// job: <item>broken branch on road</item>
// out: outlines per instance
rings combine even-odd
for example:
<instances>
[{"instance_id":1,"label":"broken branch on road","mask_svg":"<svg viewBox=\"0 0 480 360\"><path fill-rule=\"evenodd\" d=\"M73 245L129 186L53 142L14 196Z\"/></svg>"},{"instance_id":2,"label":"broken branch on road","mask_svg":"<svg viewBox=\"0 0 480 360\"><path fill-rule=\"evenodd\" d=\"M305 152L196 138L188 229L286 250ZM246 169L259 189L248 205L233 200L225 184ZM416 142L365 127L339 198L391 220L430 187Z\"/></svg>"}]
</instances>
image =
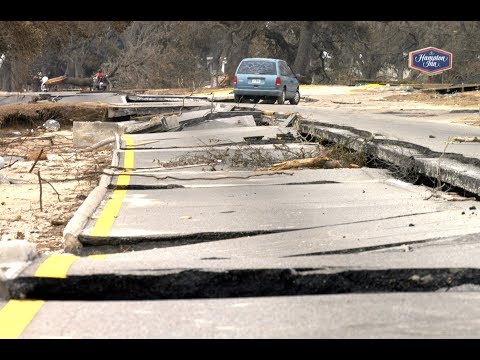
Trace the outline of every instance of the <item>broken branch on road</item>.
<instances>
[{"instance_id":1,"label":"broken branch on road","mask_svg":"<svg viewBox=\"0 0 480 360\"><path fill-rule=\"evenodd\" d=\"M451 141L452 142L480 142L480 138L475 136L476 137L453 137Z\"/></svg>"},{"instance_id":2,"label":"broken branch on road","mask_svg":"<svg viewBox=\"0 0 480 360\"><path fill-rule=\"evenodd\" d=\"M165 180L169 179L182 181L195 180L212 180L235 179L246 179L254 177L264 176L281 175L288 175L292 176L294 174L281 171L279 172L266 173L258 174L253 174L245 176L230 176L208 177L201 177L181 178L168 175L166 176L161 176L153 174L128 174L128 176L142 177L146 177L153 178L160 180ZM112 174L108 172L104 172L104 174L112 176L117 176L126 175L123 173L118 173Z\"/></svg>"}]
</instances>

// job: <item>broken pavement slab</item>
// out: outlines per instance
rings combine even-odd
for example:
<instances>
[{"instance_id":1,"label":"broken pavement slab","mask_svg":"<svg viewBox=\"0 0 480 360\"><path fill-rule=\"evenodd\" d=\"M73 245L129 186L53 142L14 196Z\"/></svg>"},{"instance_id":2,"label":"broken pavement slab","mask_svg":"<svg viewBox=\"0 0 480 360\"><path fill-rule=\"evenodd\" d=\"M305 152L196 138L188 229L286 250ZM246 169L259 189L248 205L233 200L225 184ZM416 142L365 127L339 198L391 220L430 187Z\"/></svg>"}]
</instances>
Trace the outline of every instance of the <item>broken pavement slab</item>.
<instances>
[{"instance_id":1,"label":"broken pavement slab","mask_svg":"<svg viewBox=\"0 0 480 360\"><path fill-rule=\"evenodd\" d=\"M211 108L210 102L192 101L190 102L168 102L148 103L122 104L109 104L107 116L110 119L125 119L126 117L148 115L158 115L164 113L177 112L193 110L199 110L203 109L207 110Z\"/></svg>"},{"instance_id":2,"label":"broken pavement slab","mask_svg":"<svg viewBox=\"0 0 480 360\"><path fill-rule=\"evenodd\" d=\"M435 152L426 147L403 141L377 138L368 131L359 130L346 126L341 126L311 121L301 120L299 124L299 131L308 136L308 135L340 144L356 151L363 152L370 156L385 162L396 166L400 176L409 177L424 175L463 189L476 195L480 195L480 161L476 158L466 157L460 154Z\"/></svg>"},{"instance_id":3,"label":"broken pavement slab","mask_svg":"<svg viewBox=\"0 0 480 360\"><path fill-rule=\"evenodd\" d=\"M212 102L219 101L219 102L223 101L234 100L233 90L222 91L224 90L220 90L209 93L192 93L189 95L163 94L165 95L157 94L130 94L126 96L127 102L168 102L191 101L208 101Z\"/></svg>"},{"instance_id":4,"label":"broken pavement slab","mask_svg":"<svg viewBox=\"0 0 480 360\"><path fill-rule=\"evenodd\" d=\"M215 109L186 111L178 115L161 116L153 116L146 120L141 121L136 119L125 121L87 121L89 122L77 121L73 121L73 137L74 147L79 148L83 148L90 147L107 139L113 139L117 135L121 135L125 133L156 132L178 131L187 127L191 130L195 128L207 128L216 127L220 128L236 126L256 126L255 118L259 118L261 112L255 111L224 111L225 107L215 105ZM215 112L215 110L223 110L219 112Z\"/></svg>"},{"instance_id":5,"label":"broken pavement slab","mask_svg":"<svg viewBox=\"0 0 480 360\"><path fill-rule=\"evenodd\" d=\"M239 127L223 128L216 130L209 129L159 133L139 134L134 134L142 136L135 136L131 138L132 143L130 146L135 149L167 149L175 147L196 147L209 145L214 146L225 145L245 142L244 137L253 136L259 136L275 138L277 134L283 132L276 126L256 126L252 127ZM119 149L127 149L125 139L121 138Z\"/></svg>"},{"instance_id":6,"label":"broken pavement slab","mask_svg":"<svg viewBox=\"0 0 480 360\"><path fill-rule=\"evenodd\" d=\"M0 260L3 262L21 262L30 261L34 259L37 255L35 245L25 240L2 240L0 243Z\"/></svg>"},{"instance_id":7,"label":"broken pavement slab","mask_svg":"<svg viewBox=\"0 0 480 360\"><path fill-rule=\"evenodd\" d=\"M95 147L95 143L99 145L103 142L113 142L116 136L120 136L125 133L156 132L179 130L180 126L178 120L174 117L155 116L145 121L132 120L119 122L106 122L102 121L86 122L75 121L72 128L73 134L73 144L75 148L82 148Z\"/></svg>"},{"instance_id":8,"label":"broken pavement slab","mask_svg":"<svg viewBox=\"0 0 480 360\"><path fill-rule=\"evenodd\" d=\"M361 181L329 183L316 182L310 183L302 181L303 170L296 172L280 183L271 176L265 175L263 182L257 183L254 178L246 176L226 185L222 178L236 177L234 172L203 172L204 181L199 176L190 179L179 172L168 174L161 183L175 186L152 188L132 187L126 193L112 229L104 237L91 232L107 203L103 201L80 235L79 240L85 244L127 244L142 241L153 241L159 244L168 239L208 238L207 234L215 234L214 238L239 236L243 234L288 233L293 248L284 248L283 256L298 254L301 248L306 252L306 242L295 236L311 229L305 239L320 239L312 243L312 251L321 251L322 244L345 247L349 242L351 247L382 244L402 241L406 242L427 237L443 236L452 230L454 234L480 231L480 225L476 224L476 218L461 214L468 208L465 201L457 205L445 203L441 209L436 202L425 201L426 195L384 183ZM350 169L351 176L359 176L361 169ZM338 241L338 234L346 235L346 240ZM335 170L316 170L318 174ZM420 225L409 228L410 222ZM448 207L455 207L457 211L450 211ZM148 177L149 173L143 172L143 177ZM408 238L407 233L417 235ZM294 237L290 231L298 231ZM182 216L190 216L186 220Z\"/></svg>"},{"instance_id":9,"label":"broken pavement slab","mask_svg":"<svg viewBox=\"0 0 480 360\"><path fill-rule=\"evenodd\" d=\"M186 123L184 126L184 130L207 129L214 129L236 127L252 127L256 126L255 118L251 115L244 115L242 116L237 116L225 118L219 117L215 119L209 120L203 120L203 121L193 125Z\"/></svg>"},{"instance_id":10,"label":"broken pavement slab","mask_svg":"<svg viewBox=\"0 0 480 360\"><path fill-rule=\"evenodd\" d=\"M189 95L152 95L138 94L132 95L134 94L128 94L125 98L127 103L133 103L156 102L181 102L186 100L191 101L205 101L209 99L206 96L202 97L198 96L194 97Z\"/></svg>"},{"instance_id":11,"label":"broken pavement slab","mask_svg":"<svg viewBox=\"0 0 480 360\"><path fill-rule=\"evenodd\" d=\"M115 135L121 135L124 133L125 127L123 123L115 122L93 121L86 122L78 121L74 121L72 129L73 135L73 146L76 148L86 148L98 143L106 139L112 139L112 143L114 141ZM130 122L131 125L134 122Z\"/></svg>"}]
</instances>

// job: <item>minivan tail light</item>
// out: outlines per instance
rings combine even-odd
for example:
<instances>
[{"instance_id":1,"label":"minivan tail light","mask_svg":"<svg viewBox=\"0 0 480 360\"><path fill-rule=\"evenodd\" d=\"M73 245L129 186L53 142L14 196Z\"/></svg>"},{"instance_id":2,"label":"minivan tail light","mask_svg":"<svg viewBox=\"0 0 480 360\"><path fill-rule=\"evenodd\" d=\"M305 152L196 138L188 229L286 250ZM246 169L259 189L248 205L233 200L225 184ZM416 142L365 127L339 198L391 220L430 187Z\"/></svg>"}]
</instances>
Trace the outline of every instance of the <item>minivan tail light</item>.
<instances>
[{"instance_id":1,"label":"minivan tail light","mask_svg":"<svg viewBox=\"0 0 480 360\"><path fill-rule=\"evenodd\" d=\"M233 79L233 83L235 86L238 82L238 79L236 75L235 75Z\"/></svg>"},{"instance_id":2,"label":"minivan tail light","mask_svg":"<svg viewBox=\"0 0 480 360\"><path fill-rule=\"evenodd\" d=\"M278 77L276 79L276 86L281 86L281 79L282 78Z\"/></svg>"}]
</instances>

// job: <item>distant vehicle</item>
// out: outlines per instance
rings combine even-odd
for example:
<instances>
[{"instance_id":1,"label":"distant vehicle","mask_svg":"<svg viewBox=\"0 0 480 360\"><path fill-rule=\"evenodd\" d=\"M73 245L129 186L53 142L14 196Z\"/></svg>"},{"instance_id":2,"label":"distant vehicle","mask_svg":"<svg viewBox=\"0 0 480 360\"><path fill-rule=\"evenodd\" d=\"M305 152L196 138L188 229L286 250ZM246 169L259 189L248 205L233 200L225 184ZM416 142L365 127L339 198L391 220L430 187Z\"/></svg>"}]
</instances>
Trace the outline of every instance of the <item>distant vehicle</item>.
<instances>
[{"instance_id":1,"label":"distant vehicle","mask_svg":"<svg viewBox=\"0 0 480 360\"><path fill-rule=\"evenodd\" d=\"M279 104L284 104L287 99L290 104L296 105L300 102L299 81L289 66L284 60L269 58L245 58L238 64L233 81L234 89L234 98L237 103L246 100L252 100L256 103L261 100L271 101L272 103L276 101Z\"/></svg>"},{"instance_id":2,"label":"distant vehicle","mask_svg":"<svg viewBox=\"0 0 480 360\"><path fill-rule=\"evenodd\" d=\"M93 90L102 91L106 91L108 86L108 80L107 76L102 74L102 76L98 76L93 78L93 82L92 87Z\"/></svg>"}]
</instances>

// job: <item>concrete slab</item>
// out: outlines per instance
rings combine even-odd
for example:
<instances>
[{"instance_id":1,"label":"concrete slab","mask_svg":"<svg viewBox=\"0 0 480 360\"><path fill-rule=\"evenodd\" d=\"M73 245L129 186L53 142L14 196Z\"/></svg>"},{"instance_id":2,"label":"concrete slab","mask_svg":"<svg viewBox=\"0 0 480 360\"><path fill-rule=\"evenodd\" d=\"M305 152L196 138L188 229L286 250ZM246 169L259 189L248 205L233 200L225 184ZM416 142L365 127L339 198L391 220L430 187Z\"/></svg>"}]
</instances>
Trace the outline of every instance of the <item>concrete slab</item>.
<instances>
[{"instance_id":1,"label":"concrete slab","mask_svg":"<svg viewBox=\"0 0 480 360\"><path fill-rule=\"evenodd\" d=\"M108 138L114 139L116 135L121 135L125 132L122 123L112 122L106 122L98 121L88 122L74 121L72 129L73 133L73 144L75 148L83 148L88 147Z\"/></svg>"},{"instance_id":2,"label":"concrete slab","mask_svg":"<svg viewBox=\"0 0 480 360\"><path fill-rule=\"evenodd\" d=\"M186 96L178 95L155 95L135 94L135 95L131 94L126 96L126 100L128 103L147 102L180 102L185 100L192 101L202 101L207 100L207 97L196 97L185 95Z\"/></svg>"},{"instance_id":3,"label":"concrete slab","mask_svg":"<svg viewBox=\"0 0 480 360\"><path fill-rule=\"evenodd\" d=\"M38 255L35 245L25 240L10 240L6 241L0 241L0 299L7 298L8 292L6 282L17 277Z\"/></svg>"},{"instance_id":4,"label":"concrete slab","mask_svg":"<svg viewBox=\"0 0 480 360\"><path fill-rule=\"evenodd\" d=\"M10 261L30 261L34 259L37 255L37 253L35 245L25 240L10 240L6 241L0 241L0 261L3 261L7 259Z\"/></svg>"},{"instance_id":5,"label":"concrete slab","mask_svg":"<svg viewBox=\"0 0 480 360\"><path fill-rule=\"evenodd\" d=\"M369 219L359 222L337 222L304 229L295 229L269 234L248 234L242 235L227 234L208 237L207 235L174 240L153 238L143 246L138 245L133 252L112 254L100 262L84 258L75 263L70 272L71 275L105 274L152 274L161 269L271 269L305 268L344 271L350 269L398 269L435 268L442 269L465 268L480 268L480 248L476 240L480 231L476 217L467 218L459 212L446 211L441 213L400 216L396 218ZM122 243L127 244L128 233L124 235ZM87 239L91 242L95 240L101 243L101 239Z\"/></svg>"},{"instance_id":6,"label":"concrete slab","mask_svg":"<svg viewBox=\"0 0 480 360\"><path fill-rule=\"evenodd\" d=\"M164 103L160 102L156 103L115 104L110 104L108 108L108 118L122 118L131 116L152 115L177 111L184 111L206 109L210 109L210 102L205 102L196 101L192 102L172 102Z\"/></svg>"},{"instance_id":7,"label":"concrete slab","mask_svg":"<svg viewBox=\"0 0 480 360\"><path fill-rule=\"evenodd\" d=\"M478 338L480 333L479 321L472 321L480 316L480 294L476 292L458 293L405 293L383 294L351 294L248 298L141 301L47 301L22 335L22 339L56 338L61 339L218 339L307 339L457 339Z\"/></svg>"},{"instance_id":8,"label":"concrete slab","mask_svg":"<svg viewBox=\"0 0 480 360\"><path fill-rule=\"evenodd\" d=\"M275 138L277 133L286 133L286 130L281 130L275 126L257 126L251 127L212 129L195 130L163 133L137 134L132 138L134 150L143 149L163 149L195 147L209 145L216 146L240 142L244 142L244 137L251 136L262 136ZM125 140L121 138L120 149L126 149Z\"/></svg>"},{"instance_id":9,"label":"concrete slab","mask_svg":"<svg viewBox=\"0 0 480 360\"><path fill-rule=\"evenodd\" d=\"M364 226L363 221L446 211L452 205L426 201L423 194L386 183L356 182L336 184L288 185L256 184L246 181L247 186L215 186L199 188L183 188L140 190L129 190L125 196L122 206L116 218L114 227L110 233L109 237L152 237L185 236L197 233L247 232L285 230L331 226L343 223L358 222L359 227ZM104 201L92 217L82 234L88 236L104 206ZM321 172L329 170L318 170L321 179Z\"/></svg>"},{"instance_id":10,"label":"concrete slab","mask_svg":"<svg viewBox=\"0 0 480 360\"><path fill-rule=\"evenodd\" d=\"M388 139L378 139L370 132L342 126L328 126L328 124L307 121L301 123L299 131L337 143L343 144L349 148L362 152L398 167L401 177L401 171L406 175L425 175L437 179L475 194L480 194L480 162L477 157L469 158L457 153L446 152L447 143L441 151L434 151L427 147L404 141Z\"/></svg>"},{"instance_id":11,"label":"concrete slab","mask_svg":"<svg viewBox=\"0 0 480 360\"><path fill-rule=\"evenodd\" d=\"M252 127L256 126L256 124L253 115L245 115L243 116L238 116L226 118L222 118L211 120L206 120L200 123L190 126L186 127L185 130L208 129L215 129L235 127Z\"/></svg>"}]
</instances>

